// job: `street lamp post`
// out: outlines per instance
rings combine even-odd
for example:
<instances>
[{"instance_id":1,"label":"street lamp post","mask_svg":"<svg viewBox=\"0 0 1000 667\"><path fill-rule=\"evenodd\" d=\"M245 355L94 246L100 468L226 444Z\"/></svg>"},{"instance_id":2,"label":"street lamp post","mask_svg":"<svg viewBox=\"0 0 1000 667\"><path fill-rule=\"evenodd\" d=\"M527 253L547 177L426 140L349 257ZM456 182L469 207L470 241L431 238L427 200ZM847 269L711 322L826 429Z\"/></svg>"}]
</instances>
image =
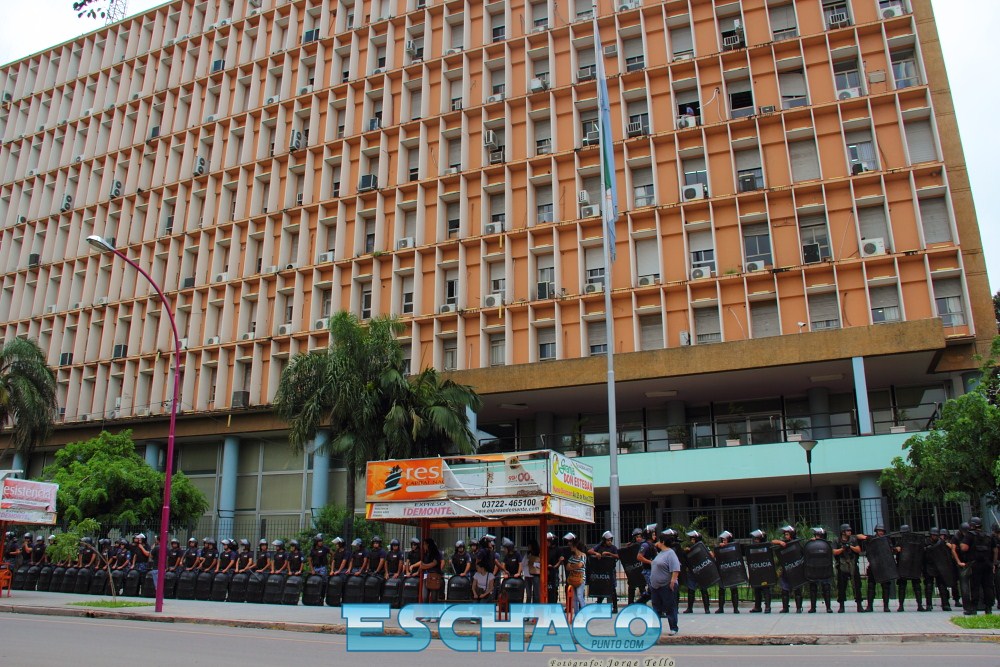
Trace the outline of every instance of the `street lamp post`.
<instances>
[{"instance_id":1,"label":"street lamp post","mask_svg":"<svg viewBox=\"0 0 1000 667\"><path fill-rule=\"evenodd\" d=\"M161 515L161 522L158 555L156 566L157 572L155 598L155 612L160 613L163 609L165 571L166 567L166 553L170 543L169 537L170 503L177 409L180 391L180 362L181 344L173 312L162 290L153 278L139 265L113 246L109 241L97 235L92 235L86 238L88 243L102 252L111 252L131 266L147 280L159 296L170 323L174 339L174 361L172 399L170 405L170 417L165 465L165 477Z\"/></svg>"},{"instance_id":2,"label":"street lamp post","mask_svg":"<svg viewBox=\"0 0 1000 667\"><path fill-rule=\"evenodd\" d=\"M810 502L814 502L815 500L813 484L812 465L812 451L817 445L819 441L813 440L800 440L798 444L802 447L805 452L808 470L808 475L810 496Z\"/></svg>"}]
</instances>

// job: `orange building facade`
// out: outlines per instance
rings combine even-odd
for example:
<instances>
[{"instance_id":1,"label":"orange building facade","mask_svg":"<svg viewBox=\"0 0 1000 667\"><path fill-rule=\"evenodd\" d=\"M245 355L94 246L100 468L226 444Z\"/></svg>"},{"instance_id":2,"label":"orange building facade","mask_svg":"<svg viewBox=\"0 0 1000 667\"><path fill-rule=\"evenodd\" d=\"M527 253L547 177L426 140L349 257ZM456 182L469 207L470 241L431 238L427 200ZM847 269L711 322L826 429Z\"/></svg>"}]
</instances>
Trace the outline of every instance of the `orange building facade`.
<instances>
[{"instance_id":1,"label":"orange building facade","mask_svg":"<svg viewBox=\"0 0 1000 667\"><path fill-rule=\"evenodd\" d=\"M327 345L326 319L338 310L399 316L405 324L404 346L413 371L432 365L475 387L486 399L476 423L485 449L555 447L607 463L605 289L611 289L621 451L643 457L686 454L677 450L786 443L799 430L820 441L924 430L940 402L966 390L976 360L996 333L979 233L929 0L602 1L596 4L609 90L620 208L615 262L608 273L603 261L595 46L591 3L434 1L178 0L1 68L0 221L0 325L5 335L37 338L57 373L62 419L52 446L110 427L130 426L156 463L166 425L171 337L162 306L134 275L84 243L90 233L105 236L150 270L173 300L184 343L180 463L213 498L213 509L251 517L303 515L343 493L335 460L317 486L312 456L283 463L283 427L268 410L289 357ZM624 497L640 504L649 494L720 499L718 489L680 473L671 483L622 480ZM871 470L833 467L821 484L836 497L871 493ZM761 471L731 481L742 496L756 497L772 476ZM786 471L788 494L802 485L801 471ZM648 462L685 468L683 458Z\"/></svg>"}]
</instances>

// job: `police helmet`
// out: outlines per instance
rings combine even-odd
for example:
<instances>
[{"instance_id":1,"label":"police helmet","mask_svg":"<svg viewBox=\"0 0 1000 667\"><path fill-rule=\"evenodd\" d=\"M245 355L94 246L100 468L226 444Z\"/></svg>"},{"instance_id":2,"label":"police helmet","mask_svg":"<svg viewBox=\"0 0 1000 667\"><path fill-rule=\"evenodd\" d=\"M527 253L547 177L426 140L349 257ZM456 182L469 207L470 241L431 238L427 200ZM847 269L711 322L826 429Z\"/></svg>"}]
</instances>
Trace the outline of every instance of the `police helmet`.
<instances>
[{"instance_id":1,"label":"police helmet","mask_svg":"<svg viewBox=\"0 0 1000 667\"><path fill-rule=\"evenodd\" d=\"M146 538L145 534L141 533L138 533L134 535L133 539L136 539L145 540Z\"/></svg>"},{"instance_id":2,"label":"police helmet","mask_svg":"<svg viewBox=\"0 0 1000 667\"><path fill-rule=\"evenodd\" d=\"M660 541L664 544L670 546L674 545L677 541L676 536L676 532L668 529L664 531L660 534Z\"/></svg>"},{"instance_id":3,"label":"police helmet","mask_svg":"<svg viewBox=\"0 0 1000 667\"><path fill-rule=\"evenodd\" d=\"M341 537L337 536L339 537L335 537L332 541L333 544L338 545L344 544L345 541Z\"/></svg>"},{"instance_id":4,"label":"police helmet","mask_svg":"<svg viewBox=\"0 0 1000 667\"><path fill-rule=\"evenodd\" d=\"M972 529L981 529L983 524L981 517L971 517L969 523Z\"/></svg>"},{"instance_id":5,"label":"police helmet","mask_svg":"<svg viewBox=\"0 0 1000 667\"><path fill-rule=\"evenodd\" d=\"M25 533L23 537L26 540L30 540L32 539L32 535L29 531L29 533Z\"/></svg>"},{"instance_id":6,"label":"police helmet","mask_svg":"<svg viewBox=\"0 0 1000 667\"><path fill-rule=\"evenodd\" d=\"M123 545L128 545L128 541L124 538L123 537L118 539L118 544Z\"/></svg>"},{"instance_id":7,"label":"police helmet","mask_svg":"<svg viewBox=\"0 0 1000 667\"><path fill-rule=\"evenodd\" d=\"M575 534L571 532L567 532L563 537L563 539L567 541L576 540L576 536Z\"/></svg>"},{"instance_id":8,"label":"police helmet","mask_svg":"<svg viewBox=\"0 0 1000 667\"><path fill-rule=\"evenodd\" d=\"M221 543L224 546L228 546L232 543L230 539L226 538L222 540Z\"/></svg>"},{"instance_id":9,"label":"police helmet","mask_svg":"<svg viewBox=\"0 0 1000 667\"><path fill-rule=\"evenodd\" d=\"M609 539L613 539L614 535L611 531L605 531L602 535L602 539L609 540Z\"/></svg>"},{"instance_id":10,"label":"police helmet","mask_svg":"<svg viewBox=\"0 0 1000 667\"><path fill-rule=\"evenodd\" d=\"M187 540L188 544L197 544L197 539L193 537L192 537ZM266 544L266 540L261 540L261 544L262 543Z\"/></svg>"},{"instance_id":11,"label":"police helmet","mask_svg":"<svg viewBox=\"0 0 1000 667\"><path fill-rule=\"evenodd\" d=\"M553 533L549 532L547 532L546 537L546 539L551 541L556 539L556 537Z\"/></svg>"},{"instance_id":12,"label":"police helmet","mask_svg":"<svg viewBox=\"0 0 1000 667\"><path fill-rule=\"evenodd\" d=\"M508 538L504 537L506 538L503 538L501 543L502 547L512 549L515 547L514 542Z\"/></svg>"},{"instance_id":13,"label":"police helmet","mask_svg":"<svg viewBox=\"0 0 1000 667\"><path fill-rule=\"evenodd\" d=\"M301 546L300 545L298 541L293 539L289 542L289 546L297 549Z\"/></svg>"},{"instance_id":14,"label":"police helmet","mask_svg":"<svg viewBox=\"0 0 1000 667\"><path fill-rule=\"evenodd\" d=\"M352 542L352 546L357 547L362 546L363 542L360 538L355 538Z\"/></svg>"},{"instance_id":15,"label":"police helmet","mask_svg":"<svg viewBox=\"0 0 1000 667\"><path fill-rule=\"evenodd\" d=\"M631 534L631 535L633 539L636 537L641 537L643 533L643 530L639 528L634 528Z\"/></svg>"},{"instance_id":16,"label":"police helmet","mask_svg":"<svg viewBox=\"0 0 1000 667\"><path fill-rule=\"evenodd\" d=\"M400 546L400 543L398 539L392 539L390 543L390 547L395 546Z\"/></svg>"},{"instance_id":17,"label":"police helmet","mask_svg":"<svg viewBox=\"0 0 1000 667\"><path fill-rule=\"evenodd\" d=\"M940 533L941 537L945 537L950 538L950 533L949 529L943 528L941 530L940 528Z\"/></svg>"},{"instance_id":18,"label":"police helmet","mask_svg":"<svg viewBox=\"0 0 1000 667\"><path fill-rule=\"evenodd\" d=\"M662 534L669 535L676 537L678 536L678 532L671 528L668 528L664 530Z\"/></svg>"},{"instance_id":19,"label":"police helmet","mask_svg":"<svg viewBox=\"0 0 1000 667\"><path fill-rule=\"evenodd\" d=\"M110 546L112 540L105 538L99 540L99 546L105 547Z\"/></svg>"},{"instance_id":20,"label":"police helmet","mask_svg":"<svg viewBox=\"0 0 1000 667\"><path fill-rule=\"evenodd\" d=\"M962 522L960 525L959 530L964 532L970 530L970 523L968 522Z\"/></svg>"},{"instance_id":21,"label":"police helmet","mask_svg":"<svg viewBox=\"0 0 1000 667\"><path fill-rule=\"evenodd\" d=\"M465 543L463 540L460 540L456 541L455 546L456 549L465 547Z\"/></svg>"},{"instance_id":22,"label":"police helmet","mask_svg":"<svg viewBox=\"0 0 1000 667\"><path fill-rule=\"evenodd\" d=\"M8 539L13 538L15 535L14 531L7 531L5 534L5 538Z\"/></svg>"},{"instance_id":23,"label":"police helmet","mask_svg":"<svg viewBox=\"0 0 1000 667\"><path fill-rule=\"evenodd\" d=\"M819 526L812 528L812 530L814 536L825 536L826 532L824 528Z\"/></svg>"},{"instance_id":24,"label":"police helmet","mask_svg":"<svg viewBox=\"0 0 1000 667\"><path fill-rule=\"evenodd\" d=\"M206 538L205 542L213 546L217 543L216 542L214 538Z\"/></svg>"},{"instance_id":25,"label":"police helmet","mask_svg":"<svg viewBox=\"0 0 1000 667\"><path fill-rule=\"evenodd\" d=\"M323 541L325 536L321 533L316 535L312 538L314 543L319 543Z\"/></svg>"},{"instance_id":26,"label":"police helmet","mask_svg":"<svg viewBox=\"0 0 1000 667\"><path fill-rule=\"evenodd\" d=\"M696 540L701 538L701 534L696 530L691 530L686 533L687 537L692 538L690 539Z\"/></svg>"},{"instance_id":27,"label":"police helmet","mask_svg":"<svg viewBox=\"0 0 1000 667\"><path fill-rule=\"evenodd\" d=\"M880 531L885 532L886 530L884 524L879 523L875 525L874 530L876 531Z\"/></svg>"},{"instance_id":28,"label":"police helmet","mask_svg":"<svg viewBox=\"0 0 1000 667\"><path fill-rule=\"evenodd\" d=\"M178 539L176 537L171 539L170 543L173 545L173 544L177 544L179 546L180 543Z\"/></svg>"},{"instance_id":29,"label":"police helmet","mask_svg":"<svg viewBox=\"0 0 1000 667\"><path fill-rule=\"evenodd\" d=\"M731 540L733 537L732 533L727 530L724 530L723 532L719 534L718 539L721 540L725 539L726 540Z\"/></svg>"},{"instance_id":30,"label":"police helmet","mask_svg":"<svg viewBox=\"0 0 1000 667\"><path fill-rule=\"evenodd\" d=\"M268 543L266 539L263 538L259 540L258 544L261 545L266 546Z\"/></svg>"},{"instance_id":31,"label":"police helmet","mask_svg":"<svg viewBox=\"0 0 1000 667\"><path fill-rule=\"evenodd\" d=\"M496 536L487 533L483 538L489 542L493 542L496 540Z\"/></svg>"},{"instance_id":32,"label":"police helmet","mask_svg":"<svg viewBox=\"0 0 1000 667\"><path fill-rule=\"evenodd\" d=\"M278 539L276 540L275 540L271 543L274 547L283 549L285 545L283 540Z\"/></svg>"},{"instance_id":33,"label":"police helmet","mask_svg":"<svg viewBox=\"0 0 1000 667\"><path fill-rule=\"evenodd\" d=\"M931 527L929 531L929 534L933 536L936 535L940 535L940 531L939 528L935 527Z\"/></svg>"},{"instance_id":34,"label":"police helmet","mask_svg":"<svg viewBox=\"0 0 1000 667\"><path fill-rule=\"evenodd\" d=\"M651 537L656 535L657 526L656 522L645 526L644 533L647 536Z\"/></svg>"},{"instance_id":35,"label":"police helmet","mask_svg":"<svg viewBox=\"0 0 1000 667\"><path fill-rule=\"evenodd\" d=\"M789 524L785 524L781 529L782 532L791 534L794 537L796 534L796 529Z\"/></svg>"},{"instance_id":36,"label":"police helmet","mask_svg":"<svg viewBox=\"0 0 1000 667\"><path fill-rule=\"evenodd\" d=\"M93 545L93 538L88 536L84 537L83 537L81 541L86 544L91 545Z\"/></svg>"},{"instance_id":37,"label":"police helmet","mask_svg":"<svg viewBox=\"0 0 1000 667\"><path fill-rule=\"evenodd\" d=\"M51 541L55 540L55 536L54 534L50 534L47 539L50 541Z\"/></svg>"},{"instance_id":38,"label":"police helmet","mask_svg":"<svg viewBox=\"0 0 1000 667\"><path fill-rule=\"evenodd\" d=\"M762 529L756 529L750 533L751 537L757 540L765 540L766 535Z\"/></svg>"},{"instance_id":39,"label":"police helmet","mask_svg":"<svg viewBox=\"0 0 1000 667\"><path fill-rule=\"evenodd\" d=\"M372 537L371 542L373 544L380 544L382 543L382 539L380 536L376 535Z\"/></svg>"},{"instance_id":40,"label":"police helmet","mask_svg":"<svg viewBox=\"0 0 1000 667\"><path fill-rule=\"evenodd\" d=\"M418 545L420 544L420 540L416 537L412 537L410 541L411 546L412 545Z\"/></svg>"},{"instance_id":41,"label":"police helmet","mask_svg":"<svg viewBox=\"0 0 1000 667\"><path fill-rule=\"evenodd\" d=\"M906 533L907 532L911 532L911 528L909 524L904 524L900 526L900 532Z\"/></svg>"},{"instance_id":42,"label":"police helmet","mask_svg":"<svg viewBox=\"0 0 1000 667\"><path fill-rule=\"evenodd\" d=\"M851 532L852 530L851 525L847 523L843 523L845 524L841 524L840 529L841 533L846 532Z\"/></svg>"}]
</instances>

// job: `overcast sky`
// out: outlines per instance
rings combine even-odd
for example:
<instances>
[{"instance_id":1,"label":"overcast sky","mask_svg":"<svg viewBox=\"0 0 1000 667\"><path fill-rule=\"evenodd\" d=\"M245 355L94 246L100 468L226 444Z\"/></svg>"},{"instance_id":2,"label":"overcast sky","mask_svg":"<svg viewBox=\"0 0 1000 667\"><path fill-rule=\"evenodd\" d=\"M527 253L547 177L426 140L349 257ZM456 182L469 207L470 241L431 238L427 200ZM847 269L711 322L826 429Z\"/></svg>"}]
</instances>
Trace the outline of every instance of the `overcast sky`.
<instances>
[{"instance_id":1,"label":"overcast sky","mask_svg":"<svg viewBox=\"0 0 1000 667\"><path fill-rule=\"evenodd\" d=\"M997 138L996 118L1000 105L1000 90L988 73L988 48L997 46L995 26L1000 25L1000 0L932 0L937 20L970 175L993 291L1000 291L1000 226L997 222L1000 211L1000 187L990 181L992 170L997 168L995 158L1000 142ZM4 0L3 20L0 24L0 63L7 63L97 28L103 22L75 18L71 0L35 0L16 2ZM130 15L161 4L161 0L129 0ZM852 0L856 2L872 2L876 0Z\"/></svg>"}]
</instances>

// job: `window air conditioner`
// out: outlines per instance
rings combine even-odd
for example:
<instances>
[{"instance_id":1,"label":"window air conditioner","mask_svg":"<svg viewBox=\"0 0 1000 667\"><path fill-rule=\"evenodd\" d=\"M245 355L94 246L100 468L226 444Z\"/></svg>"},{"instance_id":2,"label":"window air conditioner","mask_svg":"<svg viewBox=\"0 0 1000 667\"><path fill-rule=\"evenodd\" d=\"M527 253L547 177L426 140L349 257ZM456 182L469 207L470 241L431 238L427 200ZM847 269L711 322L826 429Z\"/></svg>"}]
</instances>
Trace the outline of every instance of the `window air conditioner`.
<instances>
[{"instance_id":1,"label":"window air conditioner","mask_svg":"<svg viewBox=\"0 0 1000 667\"><path fill-rule=\"evenodd\" d=\"M776 106L772 105L759 106L759 113L763 115L772 114L776 112Z\"/></svg>"},{"instance_id":2,"label":"window air conditioner","mask_svg":"<svg viewBox=\"0 0 1000 667\"><path fill-rule=\"evenodd\" d=\"M487 98L487 103L494 103L502 101L504 98L504 94L498 94L492 95Z\"/></svg>"},{"instance_id":3,"label":"window air conditioner","mask_svg":"<svg viewBox=\"0 0 1000 667\"><path fill-rule=\"evenodd\" d=\"M95 305L98 306L105 306L109 304L109 297L105 296L101 296L95 301Z\"/></svg>"},{"instance_id":4,"label":"window air conditioner","mask_svg":"<svg viewBox=\"0 0 1000 667\"><path fill-rule=\"evenodd\" d=\"M365 192L377 189L378 185L378 179L376 174L365 174L361 176L358 189L359 192Z\"/></svg>"},{"instance_id":5,"label":"window air conditioner","mask_svg":"<svg viewBox=\"0 0 1000 667\"><path fill-rule=\"evenodd\" d=\"M54 314L57 310L57 305L55 304L51 304L47 305L45 310L46 314Z\"/></svg>"},{"instance_id":6,"label":"window air conditioner","mask_svg":"<svg viewBox=\"0 0 1000 667\"><path fill-rule=\"evenodd\" d=\"M627 135L630 137L634 137L644 135L642 123L638 121L628 123L627 128Z\"/></svg>"},{"instance_id":7,"label":"window air conditioner","mask_svg":"<svg viewBox=\"0 0 1000 667\"><path fill-rule=\"evenodd\" d=\"M578 203L585 205L589 204L590 202L589 192L585 190L580 190L578 193Z\"/></svg>"},{"instance_id":8,"label":"window air conditioner","mask_svg":"<svg viewBox=\"0 0 1000 667\"><path fill-rule=\"evenodd\" d=\"M223 272L224 273L219 273L214 276L214 281L212 282L224 282L228 280L228 278L227 274Z\"/></svg>"},{"instance_id":9,"label":"window air conditioner","mask_svg":"<svg viewBox=\"0 0 1000 667\"><path fill-rule=\"evenodd\" d=\"M28 260L28 267L35 267L39 266L40 262L40 253L30 253Z\"/></svg>"},{"instance_id":10,"label":"window air conditioner","mask_svg":"<svg viewBox=\"0 0 1000 667\"><path fill-rule=\"evenodd\" d=\"M211 71L213 73L222 72L225 68L225 60L221 59L213 61Z\"/></svg>"},{"instance_id":11,"label":"window air conditioner","mask_svg":"<svg viewBox=\"0 0 1000 667\"><path fill-rule=\"evenodd\" d=\"M838 99L843 100L860 97L862 96L862 92L860 88L855 87L853 88L849 88L838 91Z\"/></svg>"},{"instance_id":12,"label":"window air conditioner","mask_svg":"<svg viewBox=\"0 0 1000 667\"><path fill-rule=\"evenodd\" d=\"M685 202L703 199L707 194L705 185L699 183L699 184L684 186L682 190L682 200Z\"/></svg>"},{"instance_id":13,"label":"window air conditioner","mask_svg":"<svg viewBox=\"0 0 1000 667\"><path fill-rule=\"evenodd\" d=\"M600 139L600 134L598 130L593 130L587 132L583 140L583 146L595 145L599 143Z\"/></svg>"},{"instance_id":14,"label":"window air conditioner","mask_svg":"<svg viewBox=\"0 0 1000 667\"><path fill-rule=\"evenodd\" d=\"M207 164L206 159L200 156L196 156L193 172L196 177L204 174L207 168Z\"/></svg>"},{"instance_id":15,"label":"window air conditioner","mask_svg":"<svg viewBox=\"0 0 1000 667\"><path fill-rule=\"evenodd\" d=\"M545 91L548 87L547 82L542 79L538 78L534 78L530 80L529 86L530 92L535 93Z\"/></svg>"},{"instance_id":16,"label":"window air conditioner","mask_svg":"<svg viewBox=\"0 0 1000 667\"><path fill-rule=\"evenodd\" d=\"M618 51L617 44L611 44L604 47L603 53L605 57L612 57L617 55Z\"/></svg>"},{"instance_id":17,"label":"window air conditioner","mask_svg":"<svg viewBox=\"0 0 1000 667\"><path fill-rule=\"evenodd\" d=\"M314 329L324 329L322 330L328 329L329 325L329 318L321 318L316 320L314 324Z\"/></svg>"},{"instance_id":18,"label":"window air conditioner","mask_svg":"<svg viewBox=\"0 0 1000 667\"><path fill-rule=\"evenodd\" d=\"M403 237L397 241L396 248L397 250L413 248L414 246L414 237Z\"/></svg>"},{"instance_id":19,"label":"window air conditioner","mask_svg":"<svg viewBox=\"0 0 1000 667\"><path fill-rule=\"evenodd\" d=\"M249 407L250 399L249 391L234 391L232 395L232 408L245 408Z\"/></svg>"},{"instance_id":20,"label":"window air conditioner","mask_svg":"<svg viewBox=\"0 0 1000 667\"><path fill-rule=\"evenodd\" d=\"M439 313L443 314L450 313L454 313L456 310L456 304L442 304L439 309Z\"/></svg>"},{"instance_id":21,"label":"window air conditioner","mask_svg":"<svg viewBox=\"0 0 1000 667\"><path fill-rule=\"evenodd\" d=\"M600 207L595 205L590 205L588 206L582 206L580 210L580 214L581 218L595 217L600 215Z\"/></svg>"},{"instance_id":22,"label":"window air conditioner","mask_svg":"<svg viewBox=\"0 0 1000 667\"><path fill-rule=\"evenodd\" d=\"M539 282L536 286L536 298L539 300L546 300L554 297L554 284L549 282Z\"/></svg>"},{"instance_id":23,"label":"window air conditioner","mask_svg":"<svg viewBox=\"0 0 1000 667\"><path fill-rule=\"evenodd\" d=\"M451 110L454 111L462 110L463 106L463 102L461 98L456 98L451 100Z\"/></svg>"},{"instance_id":24,"label":"window air conditioner","mask_svg":"<svg viewBox=\"0 0 1000 667\"><path fill-rule=\"evenodd\" d=\"M318 40L320 35L318 34L320 33L319 29L312 29L305 32L303 38L303 43L306 43Z\"/></svg>"},{"instance_id":25,"label":"window air conditioner","mask_svg":"<svg viewBox=\"0 0 1000 667\"><path fill-rule=\"evenodd\" d=\"M738 35L731 35L723 37L723 45L724 49L732 49L741 47L743 42L742 36L737 34Z\"/></svg>"},{"instance_id":26,"label":"window air conditioner","mask_svg":"<svg viewBox=\"0 0 1000 667\"><path fill-rule=\"evenodd\" d=\"M123 186L121 181L115 180L110 191L110 198L116 198L121 196Z\"/></svg>"},{"instance_id":27,"label":"window air conditioner","mask_svg":"<svg viewBox=\"0 0 1000 667\"><path fill-rule=\"evenodd\" d=\"M501 306L504 302L503 295L500 293L494 293L485 297L484 302L484 308L493 308Z\"/></svg>"},{"instance_id":28,"label":"window air conditioner","mask_svg":"<svg viewBox=\"0 0 1000 667\"><path fill-rule=\"evenodd\" d=\"M872 238L870 239L863 239L862 242L861 253L863 257L868 257L880 255L884 255L886 252L885 242L884 238Z\"/></svg>"},{"instance_id":29,"label":"window air conditioner","mask_svg":"<svg viewBox=\"0 0 1000 667\"><path fill-rule=\"evenodd\" d=\"M484 227L484 235L489 235L496 234L500 233L504 231L503 227L503 223L487 223Z\"/></svg>"},{"instance_id":30,"label":"window air conditioner","mask_svg":"<svg viewBox=\"0 0 1000 667\"><path fill-rule=\"evenodd\" d=\"M691 270L690 276L692 280L702 279L711 276L711 270L706 267L696 267Z\"/></svg>"},{"instance_id":31,"label":"window air conditioner","mask_svg":"<svg viewBox=\"0 0 1000 667\"><path fill-rule=\"evenodd\" d=\"M495 131L491 130L486 130L483 135L484 139L484 147L488 149L495 150L497 146L497 136Z\"/></svg>"},{"instance_id":32,"label":"window air conditioner","mask_svg":"<svg viewBox=\"0 0 1000 667\"><path fill-rule=\"evenodd\" d=\"M803 257L803 263L808 264L817 263L821 261L821 249L819 243L811 243L802 245Z\"/></svg>"},{"instance_id":33,"label":"window air conditioner","mask_svg":"<svg viewBox=\"0 0 1000 667\"><path fill-rule=\"evenodd\" d=\"M71 365L73 362L73 353L67 353L65 352L60 354L59 365L62 366Z\"/></svg>"},{"instance_id":34,"label":"window air conditioner","mask_svg":"<svg viewBox=\"0 0 1000 667\"><path fill-rule=\"evenodd\" d=\"M699 118L697 116L685 115L677 117L676 122L677 129L684 129L697 127Z\"/></svg>"},{"instance_id":35,"label":"window air conditioner","mask_svg":"<svg viewBox=\"0 0 1000 667\"><path fill-rule=\"evenodd\" d=\"M135 412L136 416L141 417L145 417L150 415L150 411L148 407L136 408Z\"/></svg>"},{"instance_id":36,"label":"window air conditioner","mask_svg":"<svg viewBox=\"0 0 1000 667\"><path fill-rule=\"evenodd\" d=\"M587 294L592 294L601 293L603 290L603 283L589 283L585 285L584 292Z\"/></svg>"},{"instance_id":37,"label":"window air conditioner","mask_svg":"<svg viewBox=\"0 0 1000 667\"><path fill-rule=\"evenodd\" d=\"M489 157L489 164L493 165L498 164L502 164L505 160L505 152L502 146L500 149L496 150L490 152Z\"/></svg>"},{"instance_id":38,"label":"window air conditioner","mask_svg":"<svg viewBox=\"0 0 1000 667\"><path fill-rule=\"evenodd\" d=\"M127 356L127 345L122 344L114 345L113 351L112 358L123 358ZM115 407L120 407L119 405Z\"/></svg>"},{"instance_id":39,"label":"window air conditioner","mask_svg":"<svg viewBox=\"0 0 1000 667\"><path fill-rule=\"evenodd\" d=\"M648 286L653 285L659 282L659 274L651 274L639 276L638 281L638 286Z\"/></svg>"},{"instance_id":40,"label":"window air conditioner","mask_svg":"<svg viewBox=\"0 0 1000 667\"><path fill-rule=\"evenodd\" d=\"M749 192L757 189L756 180L756 176L747 174L739 176L739 192Z\"/></svg>"},{"instance_id":41,"label":"window air conditioner","mask_svg":"<svg viewBox=\"0 0 1000 667\"><path fill-rule=\"evenodd\" d=\"M745 266L746 272L754 272L763 270L765 267L765 263L758 261L752 262L747 262Z\"/></svg>"},{"instance_id":42,"label":"window air conditioner","mask_svg":"<svg viewBox=\"0 0 1000 667\"><path fill-rule=\"evenodd\" d=\"M845 12L837 12L829 15L828 20L828 27L838 27L849 24L849 15Z\"/></svg>"},{"instance_id":43,"label":"window air conditioner","mask_svg":"<svg viewBox=\"0 0 1000 667\"><path fill-rule=\"evenodd\" d=\"M276 95L275 96L271 96L266 98L265 103L265 105L269 105L277 103L280 101L280 96Z\"/></svg>"},{"instance_id":44,"label":"window air conditioner","mask_svg":"<svg viewBox=\"0 0 1000 667\"><path fill-rule=\"evenodd\" d=\"M63 212L66 212L72 209L73 197L70 195L64 195L62 199L61 208L59 209Z\"/></svg>"},{"instance_id":45,"label":"window air conditioner","mask_svg":"<svg viewBox=\"0 0 1000 667\"><path fill-rule=\"evenodd\" d=\"M292 324L288 323L289 324L283 324L278 327L278 335L284 336L285 335L291 335L293 329Z\"/></svg>"},{"instance_id":46,"label":"window air conditioner","mask_svg":"<svg viewBox=\"0 0 1000 667\"><path fill-rule=\"evenodd\" d=\"M242 334L241 337L241 341L249 341L254 340L255 336L255 333L251 331L252 332L247 332Z\"/></svg>"},{"instance_id":47,"label":"window air conditioner","mask_svg":"<svg viewBox=\"0 0 1000 667\"><path fill-rule=\"evenodd\" d=\"M590 80L596 78L596 66L586 66L579 68L578 72L577 81L582 82Z\"/></svg>"},{"instance_id":48,"label":"window air conditioner","mask_svg":"<svg viewBox=\"0 0 1000 667\"><path fill-rule=\"evenodd\" d=\"M890 6L883 9L881 15L883 19L888 19L895 18L901 16L903 12L901 7L894 6Z\"/></svg>"},{"instance_id":49,"label":"window air conditioner","mask_svg":"<svg viewBox=\"0 0 1000 667\"><path fill-rule=\"evenodd\" d=\"M459 174L461 171L461 167L456 166L452 166L445 172L448 174Z\"/></svg>"},{"instance_id":50,"label":"window air conditioner","mask_svg":"<svg viewBox=\"0 0 1000 667\"><path fill-rule=\"evenodd\" d=\"M328 251L319 254L318 259L318 263L325 263L334 261L334 251Z\"/></svg>"}]
</instances>

